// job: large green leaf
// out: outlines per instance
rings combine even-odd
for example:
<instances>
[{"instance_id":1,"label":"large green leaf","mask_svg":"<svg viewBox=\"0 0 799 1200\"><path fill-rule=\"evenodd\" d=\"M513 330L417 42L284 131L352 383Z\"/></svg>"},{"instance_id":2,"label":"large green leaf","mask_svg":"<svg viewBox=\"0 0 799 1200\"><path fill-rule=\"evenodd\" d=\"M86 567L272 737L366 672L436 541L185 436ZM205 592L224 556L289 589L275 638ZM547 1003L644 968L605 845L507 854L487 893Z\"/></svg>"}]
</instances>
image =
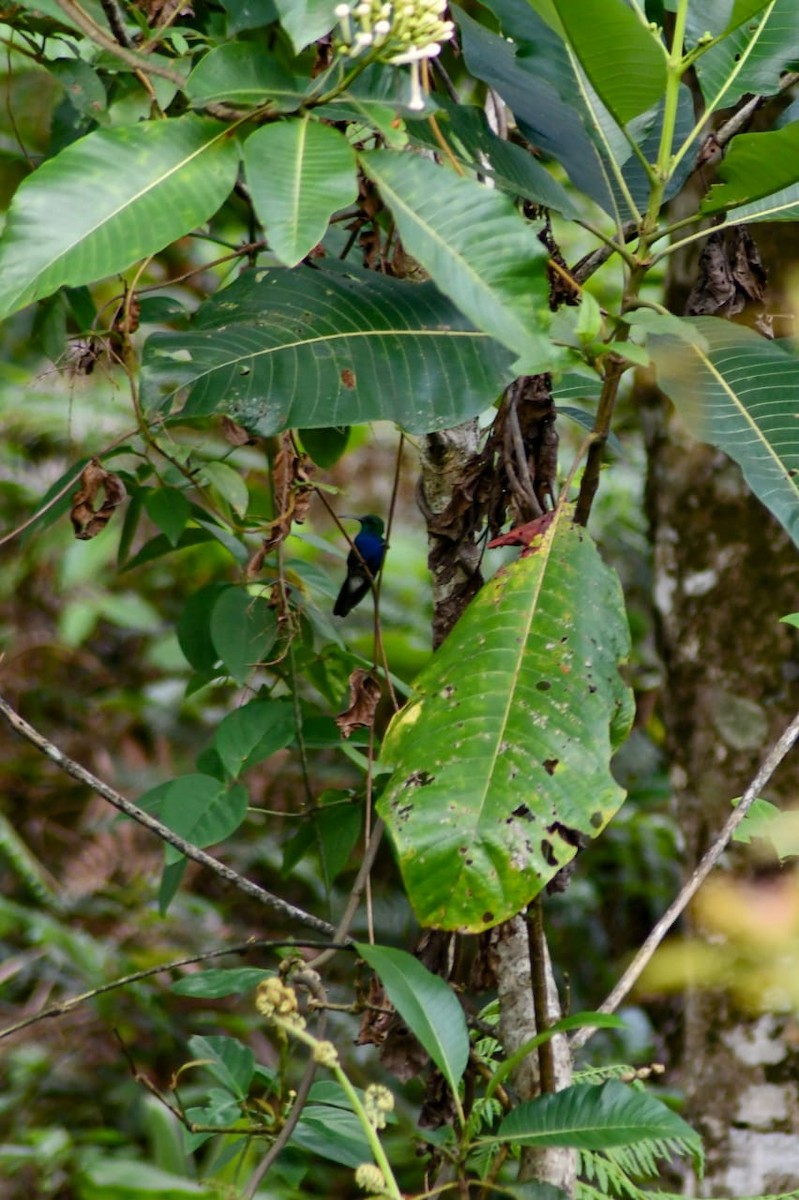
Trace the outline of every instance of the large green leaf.
<instances>
[{"instance_id":1,"label":"large green leaf","mask_svg":"<svg viewBox=\"0 0 799 1200\"><path fill-rule=\"evenodd\" d=\"M796 397L799 392L799 358L796 354L738 325L710 316L689 321L707 339L708 350L674 337L653 337L650 343L660 386L674 402L692 435L721 449L739 464L751 489L782 523L795 542L799 545L799 426Z\"/></svg>"},{"instance_id":2,"label":"large green leaf","mask_svg":"<svg viewBox=\"0 0 799 1200\"><path fill-rule=\"evenodd\" d=\"M226 102L239 107L269 105L273 112L294 112L302 102L305 87L276 56L265 51L263 45L252 42L228 42L214 49L203 57L188 77L185 90L193 105L199 108L214 102Z\"/></svg>"},{"instance_id":3,"label":"large green leaf","mask_svg":"<svg viewBox=\"0 0 799 1200\"><path fill-rule=\"evenodd\" d=\"M456 104L440 96L437 102L443 107L437 116L438 127L458 161L473 171L488 178L503 190L555 210L568 217L578 216L578 208L564 186L524 148L498 136L489 126L484 110L476 106ZM427 121L414 120L405 122L412 139L436 150L441 149Z\"/></svg>"},{"instance_id":4,"label":"large green leaf","mask_svg":"<svg viewBox=\"0 0 799 1200\"><path fill-rule=\"evenodd\" d=\"M781 72L799 61L799 7L794 0L775 0L773 6L755 14L717 45L708 50L697 62L697 72L701 88L706 100L713 100L730 79L731 84L723 93L722 108L733 106L746 92L770 94L777 90ZM761 33L756 34L763 16L767 17Z\"/></svg>"},{"instance_id":5,"label":"large green leaf","mask_svg":"<svg viewBox=\"0 0 799 1200\"><path fill-rule=\"evenodd\" d=\"M185 415L225 412L250 429L267 436L287 427L311 429L389 419L416 433L447 427L471 417L490 405L513 376L510 354L485 334L475 331L460 313L431 283L416 284L329 262L324 269L299 268L249 271L200 308L194 328L187 332L154 334L144 348L145 394L150 405L169 400L183 387L191 388Z\"/></svg>"},{"instance_id":6,"label":"large green leaf","mask_svg":"<svg viewBox=\"0 0 799 1200\"><path fill-rule=\"evenodd\" d=\"M256 213L264 226L271 250L281 262L288 266L297 265L323 237L332 214L354 201L358 193L355 153L341 131L307 116L263 126L247 139L244 149L245 171Z\"/></svg>"},{"instance_id":7,"label":"large green leaf","mask_svg":"<svg viewBox=\"0 0 799 1200\"><path fill-rule=\"evenodd\" d=\"M437 285L475 325L519 355L515 368L520 373L537 373L552 366L553 348L543 332L549 316L548 303L547 250L507 197L470 179L459 177L429 160L410 154L376 151L360 155L366 174L377 184L383 199L390 208L405 247L423 266Z\"/></svg>"},{"instance_id":8,"label":"large green leaf","mask_svg":"<svg viewBox=\"0 0 799 1200\"><path fill-rule=\"evenodd\" d=\"M655 106L666 92L666 52L657 35L624 0L591 0L590 9L586 8L585 0L557 0L554 6L562 30L598 95L611 114L623 125L639 114ZM529 0L539 10L539 0ZM541 13L546 20L547 11Z\"/></svg>"},{"instance_id":9,"label":"large green leaf","mask_svg":"<svg viewBox=\"0 0 799 1200\"><path fill-rule=\"evenodd\" d=\"M657 1098L615 1080L611 1080L601 1085L579 1084L519 1105L503 1119L498 1131L490 1140L508 1141L527 1146L567 1146L587 1150L601 1150L645 1141L656 1144L655 1152L668 1152L668 1143L687 1146L698 1163L702 1162L703 1152L701 1138L684 1120Z\"/></svg>"},{"instance_id":10,"label":"large green leaf","mask_svg":"<svg viewBox=\"0 0 799 1200\"><path fill-rule=\"evenodd\" d=\"M398 949L374 945L356 944L357 951L378 974L388 997L402 1019L432 1058L452 1090L456 1092L469 1058L469 1036L463 1009L449 985L439 976L431 972L411 954Z\"/></svg>"},{"instance_id":11,"label":"large green leaf","mask_svg":"<svg viewBox=\"0 0 799 1200\"><path fill-rule=\"evenodd\" d=\"M522 132L532 145L561 163L574 184L609 212L613 213L613 202L606 174L598 153L583 124L573 77L562 43L530 8L531 43L534 35L537 40L521 53L508 38L490 32L453 4L452 10L459 27L464 58L471 73L495 89L512 110ZM552 78L543 71L542 61L556 67ZM564 100L562 94L571 85L573 104Z\"/></svg>"},{"instance_id":12,"label":"large green leaf","mask_svg":"<svg viewBox=\"0 0 799 1200\"><path fill-rule=\"evenodd\" d=\"M794 219L799 211L799 122L794 122L779 130L755 134L741 134L734 139L726 156L718 165L718 174L723 182L712 187L700 206L705 214L746 206L745 218L749 221L755 220Z\"/></svg>"},{"instance_id":13,"label":"large green leaf","mask_svg":"<svg viewBox=\"0 0 799 1200\"><path fill-rule=\"evenodd\" d=\"M220 207L235 183L240 153L226 125L189 114L179 118L142 122L134 126L98 130L85 136L39 167L20 187L14 197L0 244L0 319L65 284L76 285L106 277L161 249L208 219Z\"/></svg>"},{"instance_id":14,"label":"large green leaf","mask_svg":"<svg viewBox=\"0 0 799 1200\"><path fill-rule=\"evenodd\" d=\"M619 807L625 795L608 770L611 753L628 731L632 715L630 693L617 671L630 646L619 579L601 560L587 532L571 524L571 515L561 510L552 517L534 550L499 573L484 587L414 684L412 700L390 723L381 758L395 770L378 805L394 841L409 897L421 924L475 931L500 923L524 908L574 853L580 836L597 836Z\"/></svg>"}]
</instances>

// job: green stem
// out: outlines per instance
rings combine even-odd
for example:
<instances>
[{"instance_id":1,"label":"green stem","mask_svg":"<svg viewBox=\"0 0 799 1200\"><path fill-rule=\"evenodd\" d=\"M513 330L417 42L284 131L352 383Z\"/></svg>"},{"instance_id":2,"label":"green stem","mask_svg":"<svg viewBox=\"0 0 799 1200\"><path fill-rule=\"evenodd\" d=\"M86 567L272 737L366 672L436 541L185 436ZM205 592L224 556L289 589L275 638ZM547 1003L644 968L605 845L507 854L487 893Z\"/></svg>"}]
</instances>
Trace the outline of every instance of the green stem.
<instances>
[{"instance_id":1,"label":"green stem","mask_svg":"<svg viewBox=\"0 0 799 1200\"><path fill-rule=\"evenodd\" d=\"M648 241L656 227L667 183L673 170L672 154L679 100L679 90L684 69L683 52L689 0L679 0L675 20L675 24L670 53L667 58L667 74L662 129L655 169L656 180L651 190L642 233L648 247Z\"/></svg>"},{"instance_id":2,"label":"green stem","mask_svg":"<svg viewBox=\"0 0 799 1200\"><path fill-rule=\"evenodd\" d=\"M386 1194L394 1200L404 1200L382 1145L359 1097L342 1068L337 1063L328 1067L344 1091L362 1127L376 1164L382 1172L386 1185ZM274 1025L315 1052L320 1044L319 1040L302 1028L274 1014L270 1019Z\"/></svg>"},{"instance_id":3,"label":"green stem","mask_svg":"<svg viewBox=\"0 0 799 1200\"><path fill-rule=\"evenodd\" d=\"M709 101L703 114L688 135L680 148L675 154L671 162L671 170L673 171L698 137L712 114L719 106L723 98L740 73L760 38L766 24L771 16L776 0L772 0L761 19L745 50L741 54L733 69L713 99ZM684 71L687 60L683 60L682 68Z\"/></svg>"}]
</instances>

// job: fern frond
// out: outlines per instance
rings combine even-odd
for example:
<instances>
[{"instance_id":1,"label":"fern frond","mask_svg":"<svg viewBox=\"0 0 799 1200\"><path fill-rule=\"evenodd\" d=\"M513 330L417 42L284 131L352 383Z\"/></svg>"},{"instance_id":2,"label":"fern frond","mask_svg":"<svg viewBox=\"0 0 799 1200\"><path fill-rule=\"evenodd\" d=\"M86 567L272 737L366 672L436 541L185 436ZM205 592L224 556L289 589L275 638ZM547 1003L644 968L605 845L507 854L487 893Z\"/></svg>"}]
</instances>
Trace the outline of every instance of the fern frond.
<instances>
[{"instance_id":1,"label":"fern frond","mask_svg":"<svg viewBox=\"0 0 799 1200\"><path fill-rule=\"evenodd\" d=\"M19 835L6 817L0 814L0 855L4 856L23 884L40 903L49 908L57 910L60 906L60 901L50 882L46 870Z\"/></svg>"}]
</instances>

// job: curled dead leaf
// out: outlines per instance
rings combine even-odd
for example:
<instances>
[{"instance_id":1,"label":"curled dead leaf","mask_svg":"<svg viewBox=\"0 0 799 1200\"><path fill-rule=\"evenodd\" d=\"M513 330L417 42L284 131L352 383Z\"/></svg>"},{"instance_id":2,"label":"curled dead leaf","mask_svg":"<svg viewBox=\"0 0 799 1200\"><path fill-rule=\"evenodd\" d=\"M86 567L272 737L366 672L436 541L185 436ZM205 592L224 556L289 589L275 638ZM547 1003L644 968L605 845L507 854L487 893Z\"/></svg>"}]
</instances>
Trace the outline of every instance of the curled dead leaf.
<instances>
[{"instance_id":1,"label":"curled dead leaf","mask_svg":"<svg viewBox=\"0 0 799 1200\"><path fill-rule=\"evenodd\" d=\"M226 415L222 415L221 424L223 435L228 443L235 446L241 446L255 443L257 439L241 426Z\"/></svg>"},{"instance_id":2,"label":"curled dead leaf","mask_svg":"<svg viewBox=\"0 0 799 1200\"><path fill-rule=\"evenodd\" d=\"M361 727L371 727L374 722L375 711L381 696L381 688L379 682L366 669L358 668L352 672L349 680L350 690L350 707L335 719L343 737L347 739L355 729Z\"/></svg>"},{"instance_id":3,"label":"curled dead leaf","mask_svg":"<svg viewBox=\"0 0 799 1200\"><path fill-rule=\"evenodd\" d=\"M103 530L112 516L115 509L126 497L126 490L119 477L107 471L97 458L92 458L81 473L79 489L73 494L70 516L76 538L80 540L90 540ZM101 493L105 496L102 502L97 504Z\"/></svg>"}]
</instances>

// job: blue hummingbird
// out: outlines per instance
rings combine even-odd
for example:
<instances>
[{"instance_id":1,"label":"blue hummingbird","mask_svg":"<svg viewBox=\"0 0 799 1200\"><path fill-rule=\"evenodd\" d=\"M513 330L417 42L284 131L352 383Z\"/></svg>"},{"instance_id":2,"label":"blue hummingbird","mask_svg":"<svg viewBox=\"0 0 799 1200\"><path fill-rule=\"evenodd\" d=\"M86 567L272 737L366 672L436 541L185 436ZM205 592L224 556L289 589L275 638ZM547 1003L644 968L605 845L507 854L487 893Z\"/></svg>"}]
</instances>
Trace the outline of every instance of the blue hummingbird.
<instances>
[{"instance_id":1,"label":"blue hummingbird","mask_svg":"<svg viewBox=\"0 0 799 1200\"><path fill-rule=\"evenodd\" d=\"M359 521L361 527L353 542L354 549L347 556L347 573L336 600L333 612L334 616L344 617L360 602L369 591L372 583L379 573L384 561L386 543L383 535L385 522L373 513L362 517L349 518Z\"/></svg>"}]
</instances>

